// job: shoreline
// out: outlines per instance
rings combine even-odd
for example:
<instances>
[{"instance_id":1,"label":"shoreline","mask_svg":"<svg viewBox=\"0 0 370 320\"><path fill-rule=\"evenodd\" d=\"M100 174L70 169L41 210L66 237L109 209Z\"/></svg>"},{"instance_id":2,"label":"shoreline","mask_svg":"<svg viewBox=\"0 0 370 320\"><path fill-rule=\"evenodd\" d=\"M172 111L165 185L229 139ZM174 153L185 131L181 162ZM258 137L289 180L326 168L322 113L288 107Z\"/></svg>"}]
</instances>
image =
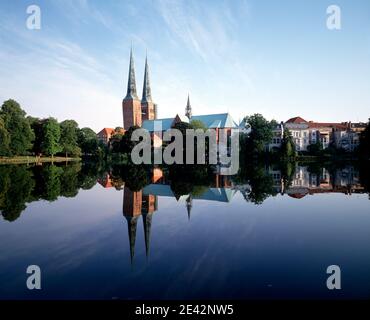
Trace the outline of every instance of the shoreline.
<instances>
[{"instance_id":1,"label":"shoreline","mask_svg":"<svg viewBox=\"0 0 370 320\"><path fill-rule=\"evenodd\" d=\"M81 158L65 157L45 157L25 156L21 156L17 157L0 157L0 165L11 164L32 164L47 163L68 162L81 161Z\"/></svg>"}]
</instances>

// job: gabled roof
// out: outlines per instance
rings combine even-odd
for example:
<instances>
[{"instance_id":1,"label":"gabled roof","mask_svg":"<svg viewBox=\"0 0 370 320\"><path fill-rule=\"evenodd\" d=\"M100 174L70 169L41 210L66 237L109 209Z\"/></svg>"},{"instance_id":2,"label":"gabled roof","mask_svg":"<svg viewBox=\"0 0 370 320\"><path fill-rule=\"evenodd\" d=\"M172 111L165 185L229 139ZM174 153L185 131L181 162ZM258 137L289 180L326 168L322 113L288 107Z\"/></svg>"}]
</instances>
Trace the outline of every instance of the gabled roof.
<instances>
[{"instance_id":1,"label":"gabled roof","mask_svg":"<svg viewBox=\"0 0 370 320\"><path fill-rule=\"evenodd\" d=\"M115 131L115 129L111 128L104 128L97 134L100 135L104 134L106 135L110 135L114 133Z\"/></svg>"},{"instance_id":2,"label":"gabled roof","mask_svg":"<svg viewBox=\"0 0 370 320\"><path fill-rule=\"evenodd\" d=\"M307 121L302 118L298 116L299 117L295 117L291 118L290 119L285 122L287 123L303 124L307 123Z\"/></svg>"},{"instance_id":3,"label":"gabled roof","mask_svg":"<svg viewBox=\"0 0 370 320\"><path fill-rule=\"evenodd\" d=\"M238 124L234 121L229 113L224 113L222 114L215 114L203 115L193 116L192 115L191 120L198 120L202 122L207 128L237 128Z\"/></svg>"}]
</instances>

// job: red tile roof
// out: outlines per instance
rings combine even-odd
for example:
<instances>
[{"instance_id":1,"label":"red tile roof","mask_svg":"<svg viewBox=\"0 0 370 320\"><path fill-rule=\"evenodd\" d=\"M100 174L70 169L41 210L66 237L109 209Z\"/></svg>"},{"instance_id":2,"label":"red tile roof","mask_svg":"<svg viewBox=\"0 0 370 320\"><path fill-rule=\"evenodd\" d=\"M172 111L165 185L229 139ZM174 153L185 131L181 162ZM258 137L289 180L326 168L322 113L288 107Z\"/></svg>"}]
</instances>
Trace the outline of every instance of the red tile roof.
<instances>
[{"instance_id":1,"label":"red tile roof","mask_svg":"<svg viewBox=\"0 0 370 320\"><path fill-rule=\"evenodd\" d=\"M105 128L101 130L98 134L99 135L103 134L108 135L112 135L115 131L115 129L111 128Z\"/></svg>"},{"instance_id":2,"label":"red tile roof","mask_svg":"<svg viewBox=\"0 0 370 320\"><path fill-rule=\"evenodd\" d=\"M297 123L295 124L307 123L307 121L302 118L298 116L299 117L295 117L290 119L285 122L289 123Z\"/></svg>"},{"instance_id":3,"label":"red tile roof","mask_svg":"<svg viewBox=\"0 0 370 320\"><path fill-rule=\"evenodd\" d=\"M322 123L310 121L308 124L310 128L326 128L324 127L331 128L345 130L348 128L346 124L342 123Z\"/></svg>"}]
</instances>

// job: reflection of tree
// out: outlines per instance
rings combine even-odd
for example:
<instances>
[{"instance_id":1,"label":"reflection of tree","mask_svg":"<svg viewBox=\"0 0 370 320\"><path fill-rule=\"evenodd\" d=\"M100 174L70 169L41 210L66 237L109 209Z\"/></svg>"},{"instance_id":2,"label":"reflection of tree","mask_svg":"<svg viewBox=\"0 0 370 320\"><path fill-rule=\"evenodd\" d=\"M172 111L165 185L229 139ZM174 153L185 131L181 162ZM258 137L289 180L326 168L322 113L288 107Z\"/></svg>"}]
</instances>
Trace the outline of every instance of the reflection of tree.
<instances>
[{"instance_id":1,"label":"reflection of tree","mask_svg":"<svg viewBox=\"0 0 370 320\"><path fill-rule=\"evenodd\" d=\"M360 183L364 186L365 190L369 195L369 200L370 198L370 176L369 161L361 161L359 165Z\"/></svg>"},{"instance_id":2,"label":"reflection of tree","mask_svg":"<svg viewBox=\"0 0 370 320\"><path fill-rule=\"evenodd\" d=\"M213 178L213 170L211 166L205 165L173 165L168 167L169 177L171 188L173 192L177 198L183 195L198 193L200 186L209 186Z\"/></svg>"},{"instance_id":3,"label":"reflection of tree","mask_svg":"<svg viewBox=\"0 0 370 320\"><path fill-rule=\"evenodd\" d=\"M81 165L80 162L75 162L71 164L64 167L60 178L61 184L61 191L60 195L66 197L75 197L78 193L79 188L78 173L81 169Z\"/></svg>"},{"instance_id":4,"label":"reflection of tree","mask_svg":"<svg viewBox=\"0 0 370 320\"><path fill-rule=\"evenodd\" d=\"M277 193L274 187L274 181L272 177L269 173L264 164L265 163L256 162L255 163L242 166L239 171L238 175L235 179L236 183L243 184L241 183L246 183L250 185L250 191L244 194L246 201L251 202L257 204L261 204L270 196L275 196Z\"/></svg>"},{"instance_id":5,"label":"reflection of tree","mask_svg":"<svg viewBox=\"0 0 370 320\"><path fill-rule=\"evenodd\" d=\"M45 165L28 168L22 165L0 166L0 211L5 220L13 221L17 219L26 207L26 203L43 199L50 201L54 201L60 196L72 197L76 196L81 185L79 178L79 173L82 166L78 163L74 163L63 166Z\"/></svg>"},{"instance_id":6,"label":"reflection of tree","mask_svg":"<svg viewBox=\"0 0 370 320\"><path fill-rule=\"evenodd\" d=\"M131 164L125 165L114 165L112 168L112 178L115 182L121 180L125 182L125 186L127 187L132 191L140 191L144 187L149 184L150 180L149 178L150 172L149 168L144 166Z\"/></svg>"},{"instance_id":7,"label":"reflection of tree","mask_svg":"<svg viewBox=\"0 0 370 320\"><path fill-rule=\"evenodd\" d=\"M251 191L247 197L247 201L257 204L262 204L268 197L276 195L276 191L274 187L274 183L273 179L263 167L259 166L254 168L250 172L249 179L249 183L251 187Z\"/></svg>"},{"instance_id":8,"label":"reflection of tree","mask_svg":"<svg viewBox=\"0 0 370 320\"><path fill-rule=\"evenodd\" d=\"M31 193L35 183L32 177L32 173L24 166L4 166L0 168L0 210L5 220L12 221L16 220L20 215L22 211L26 208L26 204L30 199Z\"/></svg>"},{"instance_id":9,"label":"reflection of tree","mask_svg":"<svg viewBox=\"0 0 370 320\"><path fill-rule=\"evenodd\" d=\"M80 187L84 190L88 190L94 187L100 174L108 169L105 166L105 162L95 161L84 161L81 167L81 170L78 175L78 183Z\"/></svg>"},{"instance_id":10,"label":"reflection of tree","mask_svg":"<svg viewBox=\"0 0 370 320\"><path fill-rule=\"evenodd\" d=\"M63 172L63 169L59 167L52 165L45 167L43 171L42 170L43 188L42 198L49 201L55 201L61 193L61 183L60 179Z\"/></svg>"}]
</instances>

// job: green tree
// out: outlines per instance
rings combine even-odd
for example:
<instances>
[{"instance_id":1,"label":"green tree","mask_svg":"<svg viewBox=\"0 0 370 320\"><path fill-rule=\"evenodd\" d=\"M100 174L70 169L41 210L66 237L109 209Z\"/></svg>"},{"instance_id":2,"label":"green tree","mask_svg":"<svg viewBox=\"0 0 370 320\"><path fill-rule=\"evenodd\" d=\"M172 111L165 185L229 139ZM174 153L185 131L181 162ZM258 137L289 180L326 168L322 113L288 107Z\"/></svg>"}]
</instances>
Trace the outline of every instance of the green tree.
<instances>
[{"instance_id":1,"label":"green tree","mask_svg":"<svg viewBox=\"0 0 370 320\"><path fill-rule=\"evenodd\" d=\"M43 120L29 116L27 119L34 133L35 138L33 143L32 152L36 155L40 155L42 152L42 143L44 138L43 133L43 126L45 122L45 120Z\"/></svg>"},{"instance_id":2,"label":"green tree","mask_svg":"<svg viewBox=\"0 0 370 320\"><path fill-rule=\"evenodd\" d=\"M91 128L85 127L78 131L78 137L77 141L79 146L81 150L84 155L98 155L99 153L99 142L96 134Z\"/></svg>"},{"instance_id":3,"label":"green tree","mask_svg":"<svg viewBox=\"0 0 370 320\"><path fill-rule=\"evenodd\" d=\"M9 134L9 150L11 155L23 155L27 154L32 147L32 143L34 139L34 134L28 121L26 118L26 113L21 108L19 104L15 101L10 99L4 102L0 110L0 116L3 120L3 125L6 130Z\"/></svg>"},{"instance_id":4,"label":"green tree","mask_svg":"<svg viewBox=\"0 0 370 320\"><path fill-rule=\"evenodd\" d=\"M5 127L3 119L0 116L0 156L5 156L9 155L10 151L9 147L10 143L10 136L6 128Z\"/></svg>"},{"instance_id":5,"label":"green tree","mask_svg":"<svg viewBox=\"0 0 370 320\"><path fill-rule=\"evenodd\" d=\"M285 159L295 158L296 154L295 145L291 133L288 129L284 129L283 137L281 147L281 151L280 153L282 158Z\"/></svg>"},{"instance_id":6,"label":"green tree","mask_svg":"<svg viewBox=\"0 0 370 320\"><path fill-rule=\"evenodd\" d=\"M73 120L66 120L60 123L60 125L61 136L60 137L60 145L62 149L61 151L65 154L66 158L68 155L79 156L81 155L81 149L78 145L78 131L79 131L77 122Z\"/></svg>"},{"instance_id":7,"label":"green tree","mask_svg":"<svg viewBox=\"0 0 370 320\"><path fill-rule=\"evenodd\" d=\"M44 154L51 155L52 157L57 153L61 151L62 149L60 145L60 136L61 138L60 126L56 119L52 118L48 118L43 126L43 133L42 150Z\"/></svg>"},{"instance_id":8,"label":"green tree","mask_svg":"<svg viewBox=\"0 0 370 320\"><path fill-rule=\"evenodd\" d=\"M316 143L313 143L307 146L307 150L309 154L316 156L317 156L321 155L323 150L323 146L321 142L318 139Z\"/></svg>"},{"instance_id":9,"label":"green tree","mask_svg":"<svg viewBox=\"0 0 370 320\"><path fill-rule=\"evenodd\" d=\"M190 122L190 127L195 130L200 129L204 130L205 132L207 129L203 122L199 120L193 120L191 121Z\"/></svg>"},{"instance_id":10,"label":"green tree","mask_svg":"<svg viewBox=\"0 0 370 320\"><path fill-rule=\"evenodd\" d=\"M120 143L119 152L121 152L127 154L131 154L131 152L135 145L139 143L140 142L132 141L131 138L133 133L136 129L140 129L139 128L138 126L131 126L125 133L125 135L123 135Z\"/></svg>"},{"instance_id":11,"label":"green tree","mask_svg":"<svg viewBox=\"0 0 370 320\"><path fill-rule=\"evenodd\" d=\"M273 128L277 125L276 121L268 121L260 114L256 114L247 117L243 120L250 125L251 130L246 140L246 149L247 153L251 153L257 155L265 152L266 145L272 141L273 135Z\"/></svg>"},{"instance_id":12,"label":"green tree","mask_svg":"<svg viewBox=\"0 0 370 320\"><path fill-rule=\"evenodd\" d=\"M365 130L361 133L359 150L362 158L369 159L370 157L370 118L369 121Z\"/></svg>"}]
</instances>

